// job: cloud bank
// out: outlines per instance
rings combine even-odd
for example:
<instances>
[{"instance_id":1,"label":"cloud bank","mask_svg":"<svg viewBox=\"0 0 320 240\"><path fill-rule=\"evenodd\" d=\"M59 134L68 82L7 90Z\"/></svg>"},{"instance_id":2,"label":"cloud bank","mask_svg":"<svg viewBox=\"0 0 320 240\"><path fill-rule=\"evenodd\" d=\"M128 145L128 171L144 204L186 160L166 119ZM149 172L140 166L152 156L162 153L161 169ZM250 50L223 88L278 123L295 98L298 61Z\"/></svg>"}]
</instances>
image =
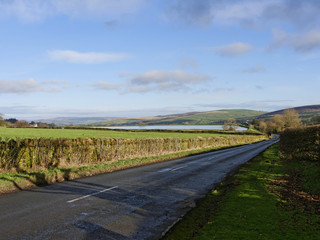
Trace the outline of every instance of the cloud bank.
<instances>
[{"instance_id":1,"label":"cloud bank","mask_svg":"<svg viewBox=\"0 0 320 240\"><path fill-rule=\"evenodd\" d=\"M295 0L259 0L261 1L251 0L234 1L222 0L218 1L214 0L177 0L172 2L167 9L167 17L174 22L182 22L191 25L195 25L204 27L208 27L212 24L238 24L255 27L271 23L288 23L303 28L318 25L319 21L320 2L317 0L299 1Z\"/></svg>"},{"instance_id":2,"label":"cloud bank","mask_svg":"<svg viewBox=\"0 0 320 240\"><path fill-rule=\"evenodd\" d=\"M273 42L268 46L267 50L272 50L281 47L288 47L295 50L296 51L302 53L307 53L315 50L320 49L320 31L318 30L312 30L304 33L294 34L289 34L283 31L277 30L273 30Z\"/></svg>"},{"instance_id":3,"label":"cloud bank","mask_svg":"<svg viewBox=\"0 0 320 240\"><path fill-rule=\"evenodd\" d=\"M80 18L89 17L93 18L106 17L117 17L136 12L142 8L145 4L145 0L66 0L44 0L46 1L38 0L12 0L8 1L0 1L0 8L2 17L16 17L25 21L36 21L58 15L64 15L73 18Z\"/></svg>"},{"instance_id":4,"label":"cloud bank","mask_svg":"<svg viewBox=\"0 0 320 240\"><path fill-rule=\"evenodd\" d=\"M21 94L39 92L60 92L61 88L55 85L60 83L56 81L52 81L40 82L30 78L31 79L23 80L16 80L12 81L4 80L0 80L0 86L1 86L0 90L0 94L9 94L7 93L16 94ZM51 84L51 86L46 86L47 84Z\"/></svg>"}]
</instances>

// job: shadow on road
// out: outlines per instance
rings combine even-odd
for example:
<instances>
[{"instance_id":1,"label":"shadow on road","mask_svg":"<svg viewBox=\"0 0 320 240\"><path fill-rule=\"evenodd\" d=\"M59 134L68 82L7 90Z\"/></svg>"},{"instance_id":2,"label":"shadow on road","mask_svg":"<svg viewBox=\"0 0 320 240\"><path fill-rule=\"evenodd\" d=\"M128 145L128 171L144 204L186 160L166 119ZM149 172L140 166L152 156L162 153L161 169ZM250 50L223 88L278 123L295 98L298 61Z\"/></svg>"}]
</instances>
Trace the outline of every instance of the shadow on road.
<instances>
[{"instance_id":1,"label":"shadow on road","mask_svg":"<svg viewBox=\"0 0 320 240\"><path fill-rule=\"evenodd\" d=\"M94 183L83 180L75 180L47 186L35 189L27 190L29 192L52 195L68 195L67 199L64 197L65 204L69 204L70 207L79 211L75 213L74 220L69 223L85 232L85 237L81 239L115 239L119 240L136 239L145 239L137 237L140 234L152 234L153 229L149 226L149 232L146 233L134 232L137 229L148 229L148 225L162 225L164 221L174 221L172 213L174 205L185 209L190 208L191 204L187 201L194 194L194 190L190 190L190 184L187 184L185 180L178 175L174 174L167 176L164 174L162 178L143 180L136 184L129 184L130 187L126 186L115 188L109 191L99 193L93 196L71 203L67 203L67 201L85 196L96 193L104 189L108 189L115 186ZM121 229L121 225L115 229L111 228L107 229L110 223L112 225L117 221L122 222L129 215L133 222L128 224L128 231L126 236L119 233L126 232L126 229ZM95 216L89 216L81 215L81 208L88 205L95 209ZM180 186L170 187L172 181L176 184L180 182ZM99 200L105 200L105 203L99 202ZM191 174L190 177L196 176L196 174ZM133 231L134 236L129 236ZM102 221L104 225L99 225ZM89 213L91 208L88 208Z\"/></svg>"}]
</instances>

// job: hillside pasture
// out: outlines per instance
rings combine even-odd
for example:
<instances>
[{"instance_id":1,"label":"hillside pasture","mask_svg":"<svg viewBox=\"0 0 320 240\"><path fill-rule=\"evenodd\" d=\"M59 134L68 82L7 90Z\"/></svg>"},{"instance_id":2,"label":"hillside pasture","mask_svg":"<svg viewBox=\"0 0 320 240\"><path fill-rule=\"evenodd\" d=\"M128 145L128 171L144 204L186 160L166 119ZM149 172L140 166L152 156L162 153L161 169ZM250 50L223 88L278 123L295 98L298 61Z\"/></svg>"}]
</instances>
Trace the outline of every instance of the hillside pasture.
<instances>
[{"instance_id":1,"label":"hillside pasture","mask_svg":"<svg viewBox=\"0 0 320 240\"><path fill-rule=\"evenodd\" d=\"M224 123L229 118L233 118L244 121L252 119L260 115L266 113L252 110L240 109L228 109L226 110L219 110L207 112L196 112L180 114L169 115L153 117L141 118L126 118L116 119L94 123L92 126L110 126L133 125L138 125L142 123L149 125L178 125L182 124L195 125L218 124Z\"/></svg>"}]
</instances>

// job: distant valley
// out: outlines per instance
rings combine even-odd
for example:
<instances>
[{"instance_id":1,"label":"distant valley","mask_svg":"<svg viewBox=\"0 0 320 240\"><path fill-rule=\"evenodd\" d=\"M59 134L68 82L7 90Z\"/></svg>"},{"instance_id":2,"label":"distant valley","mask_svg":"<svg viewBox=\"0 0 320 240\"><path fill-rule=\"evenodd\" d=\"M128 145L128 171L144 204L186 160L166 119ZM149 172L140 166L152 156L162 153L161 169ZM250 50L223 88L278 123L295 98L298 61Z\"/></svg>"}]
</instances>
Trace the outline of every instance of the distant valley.
<instances>
[{"instance_id":1,"label":"distant valley","mask_svg":"<svg viewBox=\"0 0 320 240\"><path fill-rule=\"evenodd\" d=\"M227 110L220 110L205 112L193 112L180 114L157 116L152 117L132 118L125 118L109 120L95 123L89 125L94 126L106 126L110 125L114 126L135 125L194 125L198 125L219 124L223 123L229 118L240 119L244 121L266 113L266 112L242 109L229 109Z\"/></svg>"},{"instance_id":2,"label":"distant valley","mask_svg":"<svg viewBox=\"0 0 320 240\"><path fill-rule=\"evenodd\" d=\"M72 125L79 126L92 124L97 122L111 120L117 118L109 117L60 117L56 118L52 118L46 119L35 120L35 122L52 123L53 123L59 126L67 126Z\"/></svg>"},{"instance_id":3,"label":"distant valley","mask_svg":"<svg viewBox=\"0 0 320 240\"><path fill-rule=\"evenodd\" d=\"M53 123L60 126L74 125L77 126L123 126L146 125L200 125L223 124L229 118L233 118L240 122L252 121L254 118L267 120L271 118L276 114L281 114L285 109L272 112L267 112L244 109L224 109L205 112L191 112L187 113L166 115L146 117L130 118L102 117L65 117L39 120L40 122ZM311 105L309 106L302 106L293 108L300 114L300 116L303 122L308 122L310 118L316 115L320 115L320 105Z\"/></svg>"}]
</instances>

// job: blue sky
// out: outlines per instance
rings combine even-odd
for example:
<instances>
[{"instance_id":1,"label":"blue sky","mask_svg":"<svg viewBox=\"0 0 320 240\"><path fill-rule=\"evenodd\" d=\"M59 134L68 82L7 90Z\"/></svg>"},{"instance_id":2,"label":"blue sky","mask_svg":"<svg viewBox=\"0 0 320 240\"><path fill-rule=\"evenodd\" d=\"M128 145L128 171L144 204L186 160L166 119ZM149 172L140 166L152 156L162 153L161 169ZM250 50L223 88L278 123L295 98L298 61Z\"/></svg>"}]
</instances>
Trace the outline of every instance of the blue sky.
<instances>
[{"instance_id":1,"label":"blue sky","mask_svg":"<svg viewBox=\"0 0 320 240\"><path fill-rule=\"evenodd\" d=\"M293 0L133 0L0 0L0 111L5 118L14 117L21 119L37 119L66 116L71 117L127 117L150 116L183 112L241 108L269 111L290 107L305 105L320 104L320 75L319 71L320 55L320 2L316 0L297 1Z\"/></svg>"}]
</instances>

